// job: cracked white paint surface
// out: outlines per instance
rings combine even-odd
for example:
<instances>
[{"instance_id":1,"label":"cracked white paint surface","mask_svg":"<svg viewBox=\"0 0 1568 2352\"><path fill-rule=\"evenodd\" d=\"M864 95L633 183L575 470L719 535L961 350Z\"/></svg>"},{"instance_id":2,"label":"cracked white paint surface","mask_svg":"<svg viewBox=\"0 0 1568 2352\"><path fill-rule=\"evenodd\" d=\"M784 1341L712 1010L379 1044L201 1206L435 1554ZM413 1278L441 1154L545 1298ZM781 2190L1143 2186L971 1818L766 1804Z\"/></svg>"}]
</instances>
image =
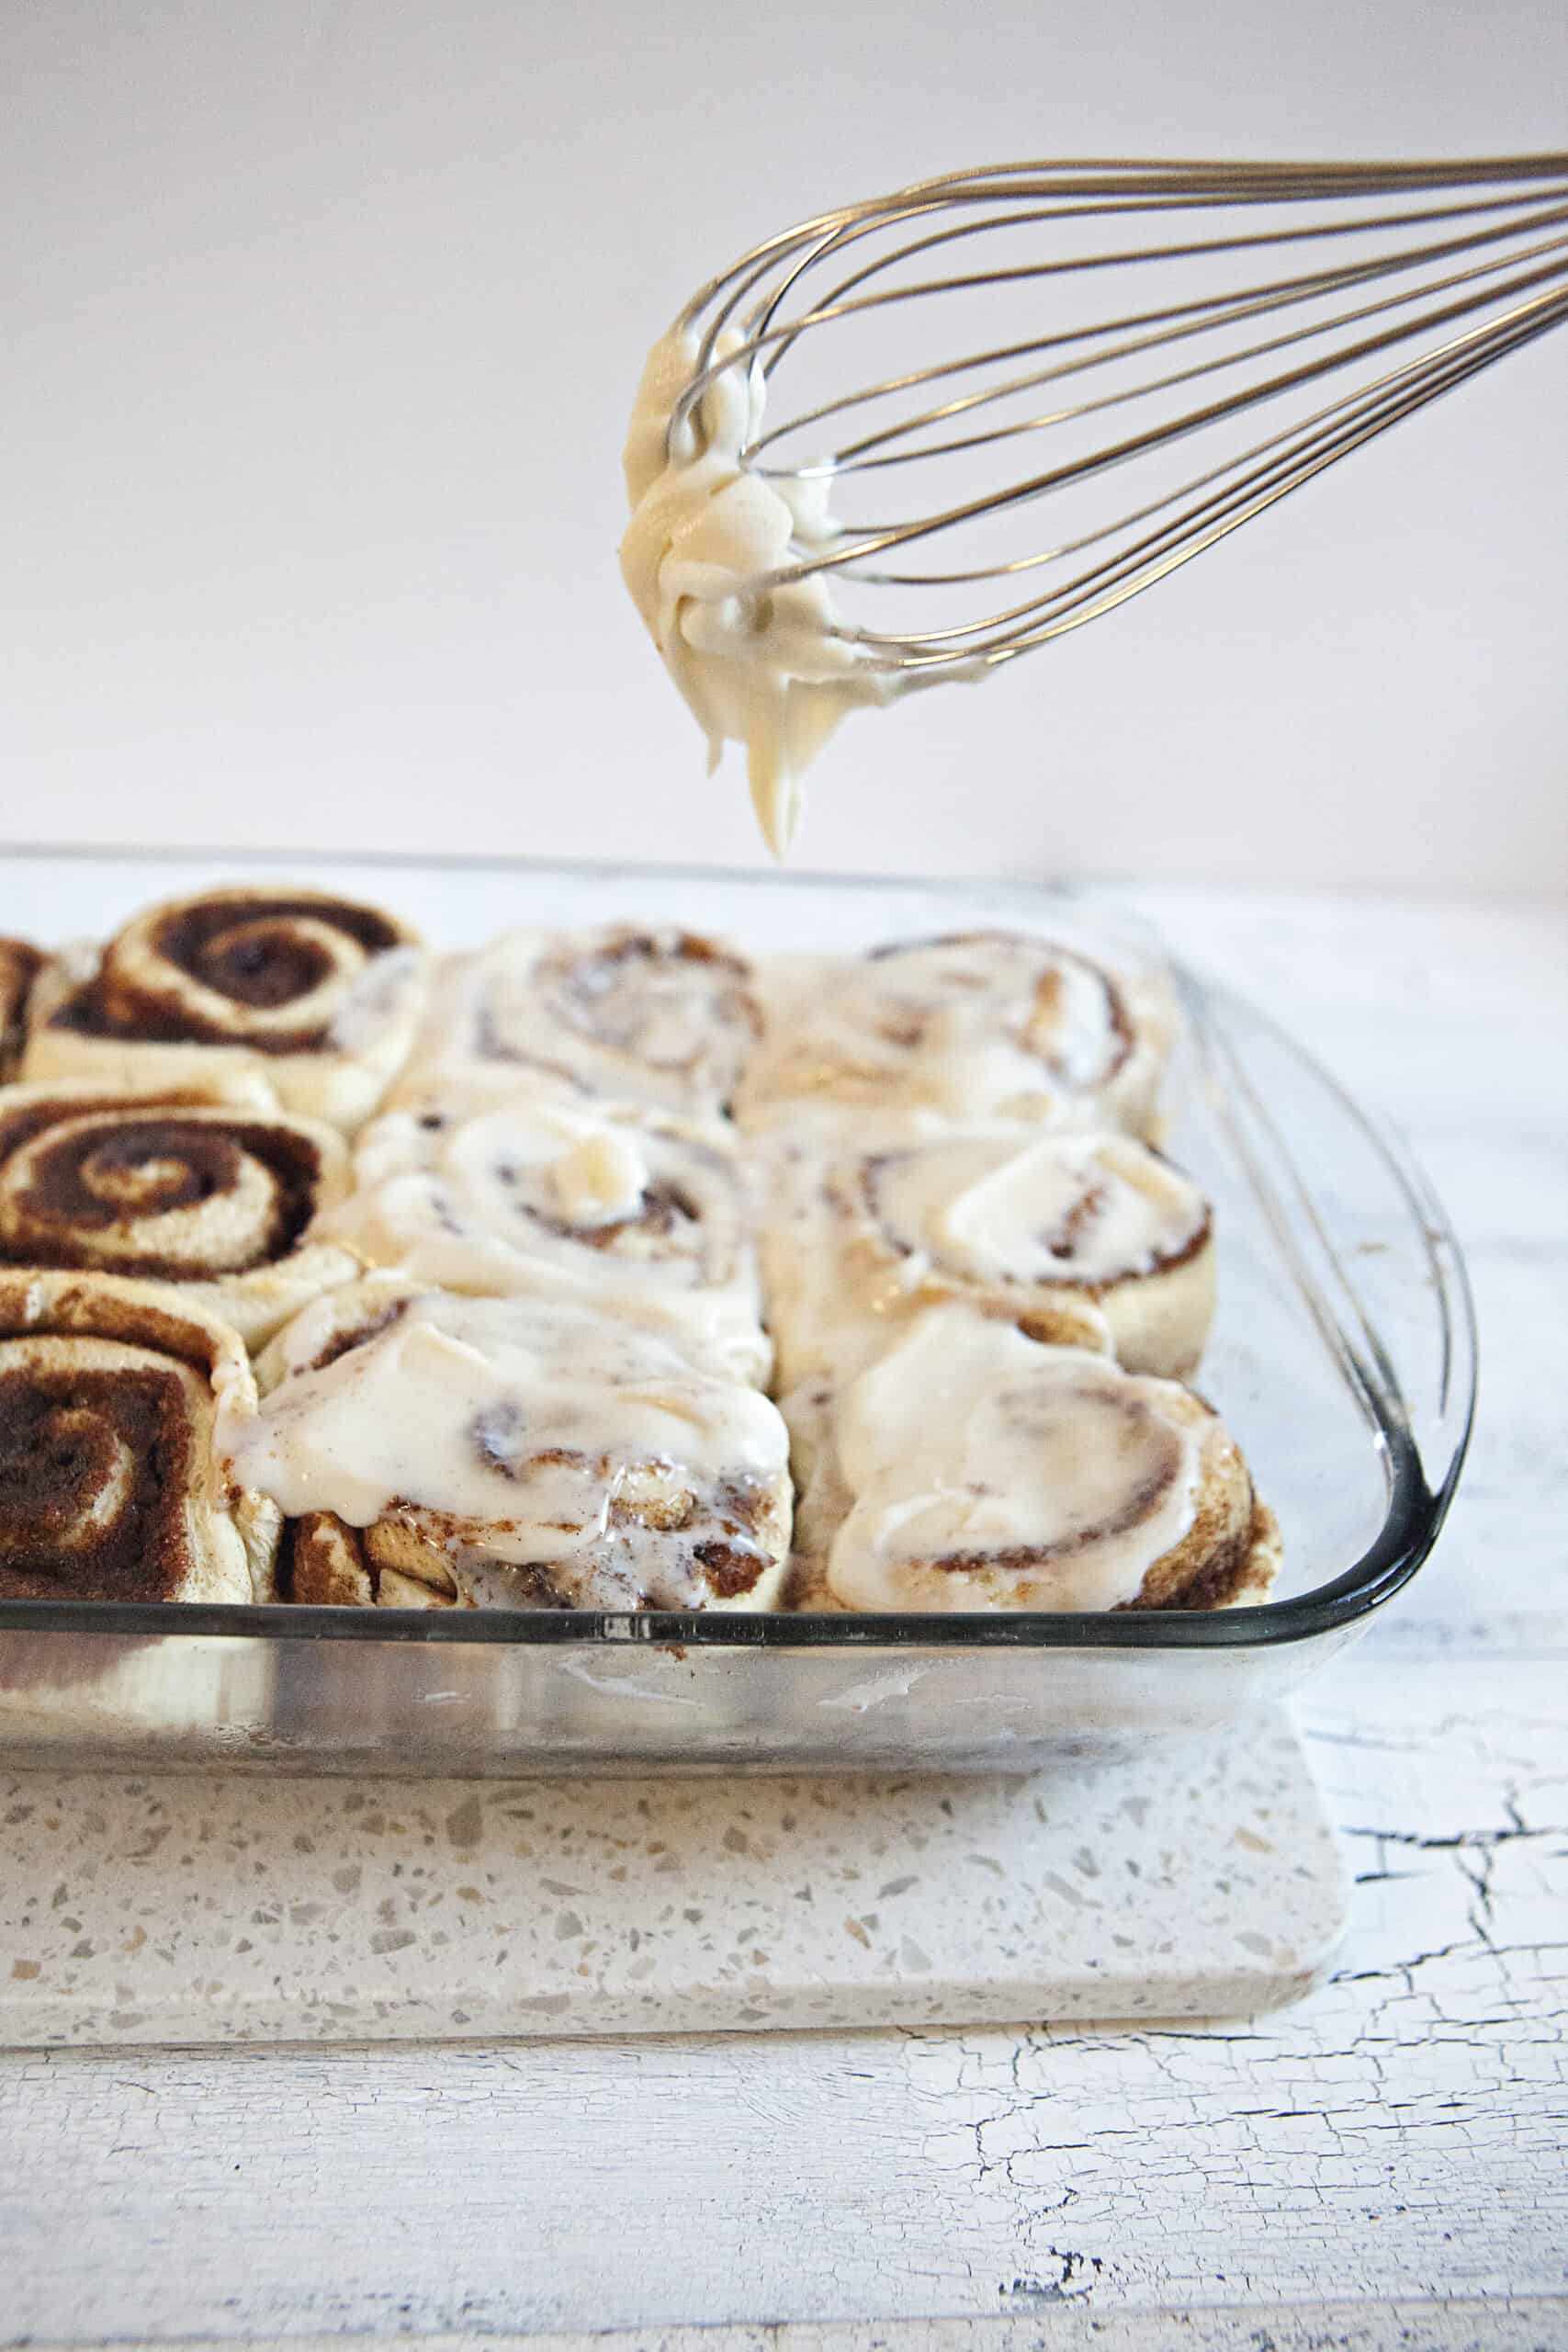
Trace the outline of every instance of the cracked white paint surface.
<instances>
[{"instance_id":1,"label":"cracked white paint surface","mask_svg":"<svg viewBox=\"0 0 1568 2352\"><path fill-rule=\"evenodd\" d=\"M1562 917L1471 908L1453 914L1164 899L1204 959L1235 972L1413 1136L1465 1238L1479 1294L1485 1372L1476 1456L1443 1544L1393 1620L1316 1685L1303 1713L1311 1750L1359 1880L1336 1975L1292 2008L1242 2027L868 2034L175 2055L120 2051L0 2056L0 2341L413 2335L622 2327L649 2352L703 2352L660 2332L690 2322L906 2322L843 2334L752 2329L737 2352L948 2352L1092 2345L1101 2352L1562 2352L1568 2328L1568 1662L1563 1374L1568 966Z\"/></svg>"},{"instance_id":2,"label":"cracked white paint surface","mask_svg":"<svg viewBox=\"0 0 1568 2352\"><path fill-rule=\"evenodd\" d=\"M1324 2303L1275 2308L1261 2321L1258 2309L1098 2310L1071 2299L1028 2313L892 2323L797 2323L494 2335L360 2338L360 2343L396 2344L400 2352L466 2352L478 2339L489 2346L526 2345L531 2352L1561 2352L1562 2305L1552 2299L1517 2298L1486 2301ZM337 2352L342 2336L317 2335L252 2341L246 2352ZM217 2352L224 2338L181 2339L181 2352ZM62 2347L36 2345L32 2352L62 2352Z\"/></svg>"}]
</instances>

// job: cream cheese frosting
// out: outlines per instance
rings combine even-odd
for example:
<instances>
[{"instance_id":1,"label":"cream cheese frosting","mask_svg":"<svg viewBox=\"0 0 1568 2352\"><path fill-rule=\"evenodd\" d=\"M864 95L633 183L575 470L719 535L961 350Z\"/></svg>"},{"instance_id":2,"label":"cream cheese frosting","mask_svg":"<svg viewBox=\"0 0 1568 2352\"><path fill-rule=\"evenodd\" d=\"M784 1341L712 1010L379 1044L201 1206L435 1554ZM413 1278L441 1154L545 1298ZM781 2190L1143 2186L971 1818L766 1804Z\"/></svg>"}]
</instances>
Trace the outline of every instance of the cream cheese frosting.
<instances>
[{"instance_id":1,"label":"cream cheese frosting","mask_svg":"<svg viewBox=\"0 0 1568 2352\"><path fill-rule=\"evenodd\" d=\"M610 925L587 931L523 930L503 933L478 953L447 958L437 977L432 1004L407 1072L389 1100L392 1108L428 1082L471 1075L527 1080L573 1096L649 1102L687 1115L721 1115L754 1044L760 1021L750 965L724 943L675 928Z\"/></svg>"},{"instance_id":2,"label":"cream cheese frosting","mask_svg":"<svg viewBox=\"0 0 1568 2352\"><path fill-rule=\"evenodd\" d=\"M1114 1134L1066 1132L1022 1138L1006 1132L954 1136L872 1157L865 1172L866 1204L915 1270L934 1264L976 1283L1102 1284L1149 1272L1195 1242L1209 1222L1207 1205L1192 1182L1132 1138Z\"/></svg>"},{"instance_id":3,"label":"cream cheese frosting","mask_svg":"<svg viewBox=\"0 0 1568 2352\"><path fill-rule=\"evenodd\" d=\"M319 1224L321 1235L347 1243L375 1265L400 1266L418 1280L470 1295L556 1297L655 1327L698 1363L758 1385L766 1380L772 1353L764 1333L746 1173L718 1131L638 1111L557 1100L522 1087L473 1079L432 1086L373 1122L357 1143L354 1194Z\"/></svg>"},{"instance_id":4,"label":"cream cheese frosting","mask_svg":"<svg viewBox=\"0 0 1568 2352\"><path fill-rule=\"evenodd\" d=\"M782 1570L783 1550L747 1532L763 1516L749 1498L761 1497L787 1533L787 1434L777 1410L760 1392L695 1369L674 1347L645 1329L550 1301L458 1297L373 1275L366 1286L366 1329L355 1334L348 1295L324 1299L288 1326L261 1366L268 1389L258 1413L227 1419L222 1441L238 1479L277 1499L290 1519L326 1511L360 1529L393 1512L409 1516L446 1549L467 1599L506 1604L508 1570L549 1567L557 1588L578 1605L697 1607L712 1600L702 1560L705 1541L755 1559L754 1583L725 1606L764 1607Z\"/></svg>"},{"instance_id":5,"label":"cream cheese frosting","mask_svg":"<svg viewBox=\"0 0 1568 2352\"><path fill-rule=\"evenodd\" d=\"M777 956L758 966L764 1012L764 1041L752 1061L737 1103L738 1115L751 1127L795 1117L802 1102L850 1114L918 1106L952 1120L999 1115L1043 1124L1107 1124L1146 1134L1179 1023L1169 985L1154 974L1110 971L1076 950L1031 934L996 930L898 944L860 956Z\"/></svg>"},{"instance_id":6,"label":"cream cheese frosting","mask_svg":"<svg viewBox=\"0 0 1568 2352\"><path fill-rule=\"evenodd\" d=\"M828 573L773 586L769 574L830 550L840 533L827 508L827 479L805 482L765 477L743 461L761 427L765 383L760 368L723 368L693 410L676 424L676 405L698 369L699 341L679 326L653 346L638 388L623 459L631 519L621 548L622 575L667 668L707 739L711 774L728 740L745 745L752 803L774 854L784 854L800 819L803 772L849 709L887 702L900 688L898 676L871 665L864 647L841 630ZM731 333L718 339L716 357L734 352L740 339Z\"/></svg>"},{"instance_id":7,"label":"cream cheese frosting","mask_svg":"<svg viewBox=\"0 0 1568 2352\"><path fill-rule=\"evenodd\" d=\"M649 1179L647 1155L630 1127L615 1127L604 1121L582 1122L588 1131L566 1140L566 1147L548 1165L548 1177L558 1216L567 1226L590 1232L629 1220L640 1213Z\"/></svg>"},{"instance_id":8,"label":"cream cheese frosting","mask_svg":"<svg viewBox=\"0 0 1568 2352\"><path fill-rule=\"evenodd\" d=\"M1071 1349L1039 1347L1009 1325L953 1306L931 1309L849 1390L838 1412L835 1437L840 1473L853 1500L829 1553L828 1589L841 1604L857 1611L1109 1610L1135 1600L1148 1570L1188 1535L1197 1510L1201 1447L1185 1393L1164 1382L1132 1377L1103 1359Z\"/></svg>"},{"instance_id":9,"label":"cream cheese frosting","mask_svg":"<svg viewBox=\"0 0 1568 2352\"><path fill-rule=\"evenodd\" d=\"M1020 1324L1032 1339L1112 1352L1132 1370L1183 1377L1198 1363L1213 1310L1213 1255L1209 1204L1190 1180L1136 1140L1111 1130L1035 1130L1010 1122L976 1123L955 1130L928 1113L885 1118L856 1145L807 1119L757 1138L768 1178L769 1210L761 1234L770 1317L783 1389L815 1381L840 1389L925 1307L953 1297Z\"/></svg>"}]
</instances>

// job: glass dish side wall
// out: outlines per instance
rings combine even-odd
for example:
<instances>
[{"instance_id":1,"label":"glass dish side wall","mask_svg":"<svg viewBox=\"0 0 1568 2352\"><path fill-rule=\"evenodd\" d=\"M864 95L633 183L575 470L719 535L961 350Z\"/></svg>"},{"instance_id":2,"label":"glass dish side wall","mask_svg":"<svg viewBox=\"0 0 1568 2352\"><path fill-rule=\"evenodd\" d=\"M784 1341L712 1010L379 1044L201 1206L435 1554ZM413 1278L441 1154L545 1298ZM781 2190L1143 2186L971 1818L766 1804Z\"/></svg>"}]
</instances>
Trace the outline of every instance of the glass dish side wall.
<instances>
[{"instance_id":1,"label":"glass dish side wall","mask_svg":"<svg viewBox=\"0 0 1568 2352\"><path fill-rule=\"evenodd\" d=\"M780 1773L1032 1771L1052 1764L1127 1758L1157 1740L1202 1738L1278 1702L1359 1631L1365 1618L1285 1643L1201 1649L1057 1647L727 1647L642 1643L481 1644L367 1639L318 1642L195 1634L148 1643L119 1635L9 1634L0 1650L0 1766L520 1778Z\"/></svg>"},{"instance_id":2,"label":"glass dish side wall","mask_svg":"<svg viewBox=\"0 0 1568 2352\"><path fill-rule=\"evenodd\" d=\"M1278 1597L1264 1607L1206 1614L846 1620L492 1616L0 1604L0 1761L427 1772L1031 1769L1045 1759L1215 1728L1284 1693L1369 1621L1430 1550L1461 1461L1473 1393L1473 1344L1461 1263L1440 1211L1408 1164L1301 1051L1247 1006L1181 976L1190 1033L1172 1080L1168 1147L1214 1198L1220 1250L1220 1314L1199 1385L1233 1426L1285 1529L1287 1566ZM773 876L419 864L303 861L311 879L387 899L449 947L513 924L651 918L729 933L753 948L840 946L1001 923L1060 936L1122 964L1158 956L1147 930L1091 896L991 886L938 887ZM33 925L45 937L109 926L141 900L242 871L252 860L20 860Z\"/></svg>"}]
</instances>

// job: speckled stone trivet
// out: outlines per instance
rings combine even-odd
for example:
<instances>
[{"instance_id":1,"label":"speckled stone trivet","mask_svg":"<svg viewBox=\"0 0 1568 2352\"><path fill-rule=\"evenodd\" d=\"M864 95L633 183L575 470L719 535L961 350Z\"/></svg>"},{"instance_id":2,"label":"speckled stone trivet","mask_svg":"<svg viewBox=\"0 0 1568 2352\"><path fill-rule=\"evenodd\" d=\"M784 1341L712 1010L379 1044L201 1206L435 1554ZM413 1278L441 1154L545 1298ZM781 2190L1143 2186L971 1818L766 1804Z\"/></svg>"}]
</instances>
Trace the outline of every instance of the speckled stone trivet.
<instances>
[{"instance_id":1,"label":"speckled stone trivet","mask_svg":"<svg viewBox=\"0 0 1568 2352\"><path fill-rule=\"evenodd\" d=\"M1242 2014L1301 1993L1326 1962L1341 1925L1345 1892L1338 1860L1293 1730L1276 1719L1216 1747L1150 1751L1145 1767L1090 1767L1028 1779L922 1780L518 1784L17 1775L0 1780L0 2042L23 2045L581 2034Z\"/></svg>"}]
</instances>

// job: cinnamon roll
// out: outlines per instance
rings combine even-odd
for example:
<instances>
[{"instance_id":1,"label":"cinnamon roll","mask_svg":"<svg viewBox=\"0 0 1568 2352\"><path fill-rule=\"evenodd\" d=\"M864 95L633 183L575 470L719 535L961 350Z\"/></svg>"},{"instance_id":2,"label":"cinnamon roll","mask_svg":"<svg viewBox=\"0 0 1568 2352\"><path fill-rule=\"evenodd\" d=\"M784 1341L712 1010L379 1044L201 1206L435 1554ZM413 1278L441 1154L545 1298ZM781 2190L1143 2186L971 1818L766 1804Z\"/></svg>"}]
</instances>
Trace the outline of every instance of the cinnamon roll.
<instances>
[{"instance_id":1,"label":"cinnamon roll","mask_svg":"<svg viewBox=\"0 0 1568 2352\"><path fill-rule=\"evenodd\" d=\"M795 1504L791 1560L779 1606L790 1613L842 1614L850 1612L829 1587L827 1571L832 1539L851 1506L837 1465L833 1443L835 1413L840 1391L830 1378L807 1381L779 1396L780 1409L789 1431Z\"/></svg>"},{"instance_id":2,"label":"cinnamon roll","mask_svg":"<svg viewBox=\"0 0 1568 2352\"><path fill-rule=\"evenodd\" d=\"M415 1058L414 1076L470 1068L545 1077L567 1093L644 1102L687 1114L710 1115L728 1105L761 1022L750 967L739 955L711 939L681 930L622 927L582 933L522 931L503 936L478 955L451 960L443 972Z\"/></svg>"},{"instance_id":3,"label":"cinnamon roll","mask_svg":"<svg viewBox=\"0 0 1568 2352\"><path fill-rule=\"evenodd\" d=\"M887 1345L898 1328L928 1306L953 1297L1019 1324L1032 1339L1113 1352L1128 1369L1170 1377L1188 1375L1198 1364L1213 1312L1214 1261L1211 1212L1197 1186L1147 1147L1117 1130L1029 1129L1000 1121L952 1129L930 1118L878 1122L874 1145L826 1150L809 1125L771 1140L770 1208L761 1231L769 1313L785 1386L822 1374L841 1382Z\"/></svg>"},{"instance_id":4,"label":"cinnamon roll","mask_svg":"<svg viewBox=\"0 0 1568 2352\"><path fill-rule=\"evenodd\" d=\"M816 1526L805 1531L829 1594L849 1611L974 1611L1218 1608L1263 1599L1279 1566L1279 1534L1271 1514L1258 1501L1238 1449L1209 1406L1179 1384L1130 1374L1100 1355L1036 1344L1014 1328L952 1305L931 1309L842 1396L833 1415L830 1466L818 1468Z\"/></svg>"},{"instance_id":5,"label":"cinnamon roll","mask_svg":"<svg viewBox=\"0 0 1568 2352\"><path fill-rule=\"evenodd\" d=\"M795 1115L803 1101L845 1108L927 1109L957 1120L997 1115L1055 1123L1092 1121L1147 1136L1177 1028L1174 1000L1163 978L1111 972L1077 951L1029 935L996 931L886 945L861 958L778 957L761 967L766 1017L764 1043L754 1057L736 1106L742 1124L759 1128Z\"/></svg>"},{"instance_id":6,"label":"cinnamon roll","mask_svg":"<svg viewBox=\"0 0 1568 2352\"><path fill-rule=\"evenodd\" d=\"M37 978L46 960L40 951L20 939L0 936L0 1082L13 1076L25 1037L28 1004Z\"/></svg>"},{"instance_id":7,"label":"cinnamon roll","mask_svg":"<svg viewBox=\"0 0 1568 2352\"><path fill-rule=\"evenodd\" d=\"M242 886L162 903L134 919L100 950L73 950L47 969L35 989L22 1075L35 1080L100 1080L133 1093L217 1084L352 1131L378 1104L412 1042L423 993L423 954L414 932L376 908L309 890Z\"/></svg>"},{"instance_id":8,"label":"cinnamon roll","mask_svg":"<svg viewBox=\"0 0 1568 2352\"><path fill-rule=\"evenodd\" d=\"M348 1186L348 1151L337 1131L318 1122L218 1105L190 1097L130 1097L111 1089L81 1084L70 1089L21 1085L0 1089L0 1263L116 1273L173 1289L182 1304L219 1314L250 1347L258 1345L319 1292L358 1273L361 1261L343 1244L316 1238L308 1230L318 1213L340 1202Z\"/></svg>"},{"instance_id":9,"label":"cinnamon roll","mask_svg":"<svg viewBox=\"0 0 1568 2352\"><path fill-rule=\"evenodd\" d=\"M579 1300L584 1307L656 1324L696 1360L758 1386L767 1380L772 1352L763 1330L748 1173L716 1123L703 1126L665 1115L551 1099L518 1080L471 1080L402 1090L400 1106L374 1119L355 1146L354 1195L322 1219L320 1233L348 1242L369 1263L400 1266L423 1283L477 1295L535 1295Z\"/></svg>"},{"instance_id":10,"label":"cinnamon roll","mask_svg":"<svg viewBox=\"0 0 1568 2352\"><path fill-rule=\"evenodd\" d=\"M657 1333L555 1300L461 1298L385 1271L318 1300L278 1336L257 1366L265 1398L258 1415L231 1419L225 1437L239 1477L275 1497L295 1525L286 1573L293 1599L408 1604L412 1582L432 1606L766 1611L776 1604L787 1561L791 1511L786 1431L775 1408L757 1391L698 1370Z\"/></svg>"},{"instance_id":11,"label":"cinnamon roll","mask_svg":"<svg viewBox=\"0 0 1568 2352\"><path fill-rule=\"evenodd\" d=\"M0 1595L7 1599L149 1602L176 1600L247 1601L270 1598L280 1517L276 1506L232 1478L214 1442L220 1414L254 1412L255 1388L245 1352L234 1334L215 1317L132 1280L72 1272L0 1270Z\"/></svg>"}]
</instances>

